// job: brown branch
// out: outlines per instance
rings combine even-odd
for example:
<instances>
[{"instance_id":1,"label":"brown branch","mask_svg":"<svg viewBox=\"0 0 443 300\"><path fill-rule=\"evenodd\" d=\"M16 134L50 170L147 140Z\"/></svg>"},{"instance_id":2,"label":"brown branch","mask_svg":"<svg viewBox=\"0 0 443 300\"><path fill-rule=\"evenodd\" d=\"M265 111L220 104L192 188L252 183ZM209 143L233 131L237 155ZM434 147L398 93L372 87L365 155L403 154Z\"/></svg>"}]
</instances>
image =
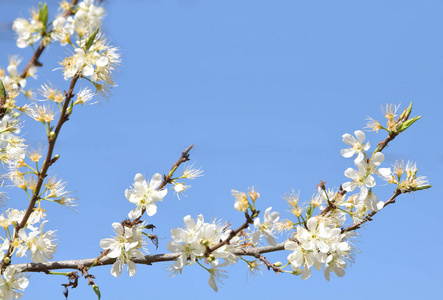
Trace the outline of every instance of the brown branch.
<instances>
[{"instance_id":1,"label":"brown branch","mask_svg":"<svg viewBox=\"0 0 443 300\"><path fill-rule=\"evenodd\" d=\"M326 214L330 211L336 208L335 202L338 200L334 198L333 200L328 203L327 207L320 212L319 216L322 216ZM341 185L340 186L338 194L342 195L341 196L341 197L345 195L347 192L343 189ZM324 192L326 193L325 189Z\"/></svg>"},{"instance_id":2,"label":"brown branch","mask_svg":"<svg viewBox=\"0 0 443 300\"><path fill-rule=\"evenodd\" d=\"M189 153L192 148L193 148L194 144L192 144L182 152L181 156L176 163L172 166L170 171L166 177L165 175L162 183L157 189L157 190L161 190L164 187L169 183L171 182L171 179L176 169L183 163L190 160L189 157Z\"/></svg>"},{"instance_id":3,"label":"brown branch","mask_svg":"<svg viewBox=\"0 0 443 300\"><path fill-rule=\"evenodd\" d=\"M167 176L163 175L163 180L161 184L156 190L160 190L164 188L167 184L171 182L171 179L176 169L183 163L190 160L189 157L189 153L192 148L193 148L194 144L192 144L187 148L183 151L179 159L172 166ZM146 210L147 209L143 208L140 217L139 217L135 219L129 224L127 224L128 227L132 227L140 222L141 217L143 216Z\"/></svg>"},{"instance_id":4,"label":"brown branch","mask_svg":"<svg viewBox=\"0 0 443 300\"><path fill-rule=\"evenodd\" d=\"M95 280L95 276L88 273L88 267L87 269L84 265L80 267L80 272L81 270L82 274L85 278L86 279L88 279L88 285L93 285L95 284L93 280L94 278Z\"/></svg>"},{"instance_id":5,"label":"brown branch","mask_svg":"<svg viewBox=\"0 0 443 300\"><path fill-rule=\"evenodd\" d=\"M13 239L17 238L19 230L25 227L29 218L32 213L37 202L39 198L40 191L49 168L54 161L53 158L53 153L56 141L59 133L63 124L67 121L69 116L66 113L71 101L74 96L74 88L76 83L79 78L77 74L71 81L69 91L65 93L65 98L62 110L56 127L54 131L55 135L53 136L48 136L48 148L45 161L39 174L36 186L34 189L32 198L21 222L15 227L15 231ZM5 257L11 257L14 249L12 243L9 247ZM6 263L4 259L1 264L1 269L3 269L11 262Z\"/></svg>"},{"instance_id":6,"label":"brown branch","mask_svg":"<svg viewBox=\"0 0 443 300\"><path fill-rule=\"evenodd\" d=\"M172 166L167 176L164 176L163 181L157 190L160 190L166 186L170 182L173 175L176 169L183 163L190 160L189 157L189 152L194 147L194 143L187 148L183 151L180 157ZM103 264L104 261L106 261L106 256L109 252L109 249L107 249L101 253L101 255L94 259L93 263L85 264L89 266L88 269L98 264ZM142 208L142 212L140 216L132 221L126 220L122 221L122 225L130 228L139 223L141 218L144 214L146 210Z\"/></svg>"},{"instance_id":7,"label":"brown branch","mask_svg":"<svg viewBox=\"0 0 443 300\"><path fill-rule=\"evenodd\" d=\"M227 244L231 241L232 237L233 238L243 230L247 228L248 228L249 224L251 224L254 222L254 218L257 217L260 212L261 211L257 211L253 210L251 216L249 216L248 212L245 212L245 217L246 219L245 223L235 230L231 230L228 237L225 240L221 241L216 245L207 249L205 255L206 256L207 256L214 251Z\"/></svg>"},{"instance_id":8,"label":"brown branch","mask_svg":"<svg viewBox=\"0 0 443 300\"><path fill-rule=\"evenodd\" d=\"M355 230L359 228L360 228L361 225L369 221L372 221L372 217L378 212L374 211L370 213L361 220L359 222L355 223L347 228L342 230L342 232L346 232ZM383 208L392 203L396 203L395 202L396 197L403 193L401 191L400 189L396 189L391 197L384 203Z\"/></svg>"},{"instance_id":9,"label":"brown branch","mask_svg":"<svg viewBox=\"0 0 443 300\"><path fill-rule=\"evenodd\" d=\"M282 268L277 267L273 264L270 263L263 255L259 254L258 253L255 257L261 261L265 264L268 270L270 270L272 269L276 274L281 273L283 273L284 272L280 269Z\"/></svg>"},{"instance_id":10,"label":"brown branch","mask_svg":"<svg viewBox=\"0 0 443 300\"><path fill-rule=\"evenodd\" d=\"M51 270L69 269L80 270L85 266L90 266L94 264L97 258L92 258L90 259L71 260L61 261L56 261L44 263L37 263L15 264L13 265L24 272L45 272ZM237 249L232 252L238 256L249 256L256 257L260 254L284 250L285 241L275 246L269 246L241 249ZM151 265L151 264L160 262L175 261L182 253L168 253L164 254L147 255L143 258L133 259L132 261L137 264ZM97 266L111 265L117 260L114 258L104 257Z\"/></svg>"},{"instance_id":11,"label":"brown branch","mask_svg":"<svg viewBox=\"0 0 443 300\"><path fill-rule=\"evenodd\" d=\"M379 152L381 152L388 144L391 141L398 135L400 134L396 132L391 132L385 140L378 143L377 146L377 147L374 153Z\"/></svg>"}]
</instances>

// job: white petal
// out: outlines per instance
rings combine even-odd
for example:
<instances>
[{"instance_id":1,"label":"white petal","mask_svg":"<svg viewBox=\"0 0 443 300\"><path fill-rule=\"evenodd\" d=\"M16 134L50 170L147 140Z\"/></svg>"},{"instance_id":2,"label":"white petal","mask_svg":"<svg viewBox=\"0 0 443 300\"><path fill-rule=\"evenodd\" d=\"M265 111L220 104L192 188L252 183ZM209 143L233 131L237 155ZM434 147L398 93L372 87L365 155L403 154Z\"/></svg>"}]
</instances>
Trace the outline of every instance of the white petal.
<instances>
[{"instance_id":1,"label":"white petal","mask_svg":"<svg viewBox=\"0 0 443 300\"><path fill-rule=\"evenodd\" d=\"M121 274L123 267L123 262L120 260L116 260L116 261L113 265L111 270L111 274L115 277L119 277Z\"/></svg>"},{"instance_id":2,"label":"white petal","mask_svg":"<svg viewBox=\"0 0 443 300\"><path fill-rule=\"evenodd\" d=\"M122 223L115 222L113 223L112 224L112 225L117 235L122 235L123 233L123 228L121 224Z\"/></svg>"},{"instance_id":3,"label":"white petal","mask_svg":"<svg viewBox=\"0 0 443 300\"><path fill-rule=\"evenodd\" d=\"M268 244L272 246L276 246L277 244L275 239L272 235L267 232L264 232L264 235Z\"/></svg>"},{"instance_id":4,"label":"white petal","mask_svg":"<svg viewBox=\"0 0 443 300\"><path fill-rule=\"evenodd\" d=\"M342 136L343 142L351 146L353 146L356 142L355 138L351 135L347 133Z\"/></svg>"},{"instance_id":5,"label":"white petal","mask_svg":"<svg viewBox=\"0 0 443 300\"><path fill-rule=\"evenodd\" d=\"M364 144L363 143L365 139L365 135L363 131L358 130L354 132L355 135L360 143L360 144Z\"/></svg>"},{"instance_id":6,"label":"white petal","mask_svg":"<svg viewBox=\"0 0 443 300\"><path fill-rule=\"evenodd\" d=\"M358 173L355 169L349 168L345 171L344 175L349 178L354 180L357 179L358 179L359 175L358 177Z\"/></svg>"},{"instance_id":7,"label":"white petal","mask_svg":"<svg viewBox=\"0 0 443 300\"><path fill-rule=\"evenodd\" d=\"M298 244L292 241L287 241L284 246L285 251L286 250L288 250L292 251L297 249L298 248Z\"/></svg>"},{"instance_id":8,"label":"white petal","mask_svg":"<svg viewBox=\"0 0 443 300\"><path fill-rule=\"evenodd\" d=\"M134 178L135 183L136 182L140 182L141 183L145 181L144 177L141 173L137 173Z\"/></svg>"},{"instance_id":9,"label":"white petal","mask_svg":"<svg viewBox=\"0 0 443 300\"><path fill-rule=\"evenodd\" d=\"M162 182L162 178L161 174L157 173L155 174L154 174L150 182L150 186L152 189L156 189L160 186Z\"/></svg>"},{"instance_id":10,"label":"white petal","mask_svg":"<svg viewBox=\"0 0 443 300\"><path fill-rule=\"evenodd\" d=\"M187 229L194 229L195 227L195 223L191 216L189 215L188 215L183 218L185 219L183 219Z\"/></svg>"},{"instance_id":11,"label":"white petal","mask_svg":"<svg viewBox=\"0 0 443 300\"><path fill-rule=\"evenodd\" d=\"M260 231L257 231L253 233L251 238L251 242L253 245L257 245L259 241L260 237L261 236Z\"/></svg>"},{"instance_id":12,"label":"white petal","mask_svg":"<svg viewBox=\"0 0 443 300\"><path fill-rule=\"evenodd\" d=\"M136 272L137 268L136 269L136 265L133 261L129 260L127 263L128 272L130 277L134 276Z\"/></svg>"},{"instance_id":13,"label":"white petal","mask_svg":"<svg viewBox=\"0 0 443 300\"><path fill-rule=\"evenodd\" d=\"M309 278L311 274L311 270L307 267L305 265L303 270L301 279L304 280L305 280Z\"/></svg>"},{"instance_id":14,"label":"white petal","mask_svg":"<svg viewBox=\"0 0 443 300\"><path fill-rule=\"evenodd\" d=\"M389 177L391 174L391 168L381 168L377 169L378 173L382 176L385 177Z\"/></svg>"},{"instance_id":15,"label":"white petal","mask_svg":"<svg viewBox=\"0 0 443 300\"><path fill-rule=\"evenodd\" d=\"M307 226L308 228L311 233L315 232L315 231L317 228L317 220L314 216L313 218L310 218L307 222Z\"/></svg>"},{"instance_id":16,"label":"white petal","mask_svg":"<svg viewBox=\"0 0 443 300\"><path fill-rule=\"evenodd\" d=\"M169 241L171 242L168 242L167 247L168 251L175 252L179 252L183 250L183 246L180 244L173 241Z\"/></svg>"},{"instance_id":17,"label":"white petal","mask_svg":"<svg viewBox=\"0 0 443 300\"><path fill-rule=\"evenodd\" d=\"M132 219L135 219L141 216L142 208L139 206L137 206L137 207L133 209L133 210L128 213L128 217Z\"/></svg>"},{"instance_id":18,"label":"white petal","mask_svg":"<svg viewBox=\"0 0 443 300\"><path fill-rule=\"evenodd\" d=\"M355 153L355 151L351 148L346 148L348 149L344 149L340 150L341 155L346 158L348 158L352 157Z\"/></svg>"},{"instance_id":19,"label":"white petal","mask_svg":"<svg viewBox=\"0 0 443 300\"><path fill-rule=\"evenodd\" d=\"M148 216L152 216L156 214L157 210L157 205L156 207L155 203L149 203L146 207L146 212Z\"/></svg>"},{"instance_id":20,"label":"white petal","mask_svg":"<svg viewBox=\"0 0 443 300\"><path fill-rule=\"evenodd\" d=\"M209 278L208 282L211 288L216 292L218 291L218 288L215 282L214 276L211 275Z\"/></svg>"},{"instance_id":21,"label":"white petal","mask_svg":"<svg viewBox=\"0 0 443 300\"><path fill-rule=\"evenodd\" d=\"M342 277L346 274L345 273L344 269L343 269L336 267L335 270L334 270L337 276Z\"/></svg>"},{"instance_id":22,"label":"white petal","mask_svg":"<svg viewBox=\"0 0 443 300\"><path fill-rule=\"evenodd\" d=\"M107 249L111 247L115 242L115 240L110 238L105 238L100 241L100 245L103 249Z\"/></svg>"},{"instance_id":23,"label":"white petal","mask_svg":"<svg viewBox=\"0 0 443 300\"><path fill-rule=\"evenodd\" d=\"M377 203L377 209L380 210L384 207L384 203L385 202L381 201Z\"/></svg>"},{"instance_id":24,"label":"white petal","mask_svg":"<svg viewBox=\"0 0 443 300\"><path fill-rule=\"evenodd\" d=\"M371 161L375 166L379 166L384 160L384 154L380 152L378 152L372 157Z\"/></svg>"},{"instance_id":25,"label":"white petal","mask_svg":"<svg viewBox=\"0 0 443 300\"><path fill-rule=\"evenodd\" d=\"M356 159L354 161L355 164L361 163L364 159L364 155L363 152L359 151L361 152L358 152Z\"/></svg>"},{"instance_id":26,"label":"white petal","mask_svg":"<svg viewBox=\"0 0 443 300\"><path fill-rule=\"evenodd\" d=\"M329 251L329 247L326 243L322 241L318 241L317 244L317 245L319 249L322 253L327 253Z\"/></svg>"},{"instance_id":27,"label":"white petal","mask_svg":"<svg viewBox=\"0 0 443 300\"><path fill-rule=\"evenodd\" d=\"M365 185L368 187L374 187L376 184L374 177L372 175L368 175L368 176L364 181Z\"/></svg>"},{"instance_id":28,"label":"white petal","mask_svg":"<svg viewBox=\"0 0 443 300\"><path fill-rule=\"evenodd\" d=\"M363 149L364 151L368 151L370 147L370 142L369 141L364 145Z\"/></svg>"}]
</instances>

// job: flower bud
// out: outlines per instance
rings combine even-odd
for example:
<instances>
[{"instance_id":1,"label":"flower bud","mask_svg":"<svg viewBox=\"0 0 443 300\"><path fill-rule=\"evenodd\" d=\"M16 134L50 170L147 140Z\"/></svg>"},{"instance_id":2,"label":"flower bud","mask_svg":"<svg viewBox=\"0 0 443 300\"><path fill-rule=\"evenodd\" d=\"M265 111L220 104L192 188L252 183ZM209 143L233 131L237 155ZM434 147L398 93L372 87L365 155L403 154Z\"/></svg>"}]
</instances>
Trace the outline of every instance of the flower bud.
<instances>
[{"instance_id":1,"label":"flower bud","mask_svg":"<svg viewBox=\"0 0 443 300\"><path fill-rule=\"evenodd\" d=\"M401 115L400 115L398 119L399 121L401 120L406 121L408 119L412 109L412 102L411 102L408 108L404 109L404 110Z\"/></svg>"},{"instance_id":2,"label":"flower bud","mask_svg":"<svg viewBox=\"0 0 443 300\"><path fill-rule=\"evenodd\" d=\"M282 265L282 262L278 261L279 262L274 263L274 266L279 267L283 266Z\"/></svg>"},{"instance_id":3,"label":"flower bud","mask_svg":"<svg viewBox=\"0 0 443 300\"><path fill-rule=\"evenodd\" d=\"M295 268L297 269L291 272L294 276L295 275L298 276L298 275L302 274L302 269L300 268Z\"/></svg>"},{"instance_id":4,"label":"flower bud","mask_svg":"<svg viewBox=\"0 0 443 300\"><path fill-rule=\"evenodd\" d=\"M251 189L250 189L249 193L248 191L249 196L254 203L260 196L258 192L254 190L254 188L253 188Z\"/></svg>"},{"instance_id":5,"label":"flower bud","mask_svg":"<svg viewBox=\"0 0 443 300\"><path fill-rule=\"evenodd\" d=\"M51 131L48 136L50 139L55 139L56 135L57 134L53 131Z\"/></svg>"},{"instance_id":6,"label":"flower bud","mask_svg":"<svg viewBox=\"0 0 443 300\"><path fill-rule=\"evenodd\" d=\"M6 265L10 264L10 258L9 257L5 257L3 260L3 261Z\"/></svg>"},{"instance_id":7,"label":"flower bud","mask_svg":"<svg viewBox=\"0 0 443 300\"><path fill-rule=\"evenodd\" d=\"M212 262L216 259L214 255L212 254L210 254L207 258L208 262Z\"/></svg>"},{"instance_id":8,"label":"flower bud","mask_svg":"<svg viewBox=\"0 0 443 300\"><path fill-rule=\"evenodd\" d=\"M415 122L419 119L421 118L421 116L417 116L413 118L405 121L397 125L396 132L400 133L401 132L402 132L408 128Z\"/></svg>"},{"instance_id":9,"label":"flower bud","mask_svg":"<svg viewBox=\"0 0 443 300\"><path fill-rule=\"evenodd\" d=\"M101 294L98 286L94 284L93 286L92 284L92 287L94 291L98 297L99 300L100 300L101 296Z\"/></svg>"}]
</instances>

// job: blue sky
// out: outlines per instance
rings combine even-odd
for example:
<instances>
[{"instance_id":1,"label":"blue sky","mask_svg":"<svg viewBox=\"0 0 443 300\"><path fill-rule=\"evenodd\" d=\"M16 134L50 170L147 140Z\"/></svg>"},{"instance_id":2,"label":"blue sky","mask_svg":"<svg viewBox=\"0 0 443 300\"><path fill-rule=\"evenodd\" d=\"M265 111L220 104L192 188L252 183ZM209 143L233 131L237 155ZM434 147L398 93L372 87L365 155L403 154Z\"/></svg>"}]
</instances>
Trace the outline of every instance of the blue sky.
<instances>
[{"instance_id":1,"label":"blue sky","mask_svg":"<svg viewBox=\"0 0 443 300\"><path fill-rule=\"evenodd\" d=\"M100 105L84 107L76 112L63 129L55 150L62 157L54 166L54 172L69 182L68 186L80 199L77 213L47 204L48 222L46 229L56 229L60 241L55 259L60 260L96 257L100 252L99 240L113 235L111 223L121 221L133 207L124 196L124 192L133 182L133 176L139 172L150 178L155 172L166 173L185 147L195 143L190 159L205 172L180 201L171 192L158 207L158 214L147 220L158 228L154 231L161 239L158 251L150 244L150 253L163 253L170 238L170 229L183 225L183 216L203 213L207 221L217 217L238 226L243 222L242 215L233 209L232 189L245 191L254 185L261 193L260 206L262 211L271 206L280 212L282 218L290 218L283 195L293 189L300 192L301 198L309 201L320 179L333 187L347 181L343 171L353 166L352 160L341 157L342 135L365 127L367 116L382 120L380 107L388 103L402 104L401 109L414 102L413 115L424 116L385 150L385 168L399 159L416 161L421 175L428 176L433 188L410 195L402 195L361 230L355 245L359 251L344 277L325 281L321 272L314 272L310 279L303 281L298 277L264 271L262 276L247 279L246 265L238 264L228 269L229 275L217 294L207 285L208 274L198 267L185 268L182 276L168 277L165 264L139 267L136 276L130 279L126 273L116 279L110 275L110 266L92 269L104 299L148 298L153 299L213 299L238 298L373 299L435 297L440 294L441 266L438 251L442 245L442 221L440 210L443 157L441 132L443 50L441 36L443 3L439 1L265 1L133 0L105 2L107 14L103 27L112 44L120 48L123 60L115 80L118 85L109 101L103 100ZM0 0L0 66L7 67L7 55L18 53L26 60L31 56L30 47L22 50L15 47L14 34L9 28L16 17L27 17L28 8L37 2ZM61 299L63 277L33 274L23 299ZM53 46L45 51L41 59L45 66L39 72L39 83L50 81L66 89L60 70L54 70L68 49ZM69 299L94 299L94 294L82 279L80 287L71 291ZM42 129L29 121L25 131L31 143L44 142ZM393 191L379 179L375 194L385 200ZM17 208L25 208L28 202L20 193L7 204ZM288 251L266 255L272 261L285 261ZM366 134L373 147L386 135L371 133ZM53 13L56 1L49 1L50 9Z\"/></svg>"}]
</instances>

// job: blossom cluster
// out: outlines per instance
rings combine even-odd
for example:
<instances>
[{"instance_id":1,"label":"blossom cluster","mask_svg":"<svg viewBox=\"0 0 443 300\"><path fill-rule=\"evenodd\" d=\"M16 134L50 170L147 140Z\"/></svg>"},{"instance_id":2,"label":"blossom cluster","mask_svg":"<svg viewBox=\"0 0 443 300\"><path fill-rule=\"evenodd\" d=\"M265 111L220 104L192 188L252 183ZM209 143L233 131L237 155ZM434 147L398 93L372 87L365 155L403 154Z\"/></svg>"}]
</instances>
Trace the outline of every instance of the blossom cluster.
<instances>
[{"instance_id":1,"label":"blossom cluster","mask_svg":"<svg viewBox=\"0 0 443 300\"><path fill-rule=\"evenodd\" d=\"M369 159L366 152L369 148L369 143L367 143L365 147L361 147L366 135L361 131L357 130L355 133L357 140L348 134L343 135L343 141L353 147L351 148L342 150L341 152L344 157L353 157L348 154L353 150L358 155L354 162L358 169L348 168L345 172L345 176L353 180L348 182L343 183L343 189L348 192L351 192L358 188L360 192L354 196L355 201L353 203L360 215L364 215L368 211L378 211L383 206L383 202L378 201L378 197L372 192L372 188L375 187L376 183L375 179L372 175L374 174L383 177L387 176L392 170L389 168L378 168L384 160L384 155L380 152L375 152Z\"/></svg>"},{"instance_id":2,"label":"blossom cluster","mask_svg":"<svg viewBox=\"0 0 443 300\"><path fill-rule=\"evenodd\" d=\"M34 225L42 221L46 216L45 212L40 208L35 208L28 220L26 228L21 228L15 235L15 228L17 224L21 223L26 212L15 209L8 209L5 214L0 214L0 226L3 227L8 234L8 236L3 239L3 243L0 249L0 258L2 259L6 256L4 251L8 251L10 247L13 253L15 252L17 257L24 257L29 250L30 252L31 260L36 263L42 263L53 258L53 254L56 252L57 246L54 230L44 231L43 228L48 221L43 221L38 228L34 226ZM12 230L8 228L12 226Z\"/></svg>"},{"instance_id":3,"label":"blossom cluster","mask_svg":"<svg viewBox=\"0 0 443 300\"><path fill-rule=\"evenodd\" d=\"M97 92L105 96L109 95L109 88L115 86L111 74L120 62L120 56L117 48L111 46L99 31L105 13L105 9L91 0L83 0L75 7L71 7L70 3L63 1L60 5L61 12L56 16L53 22L48 22L48 9L46 5L40 6L38 11L32 11L30 21L22 18L16 19L13 24L13 28L17 35L17 46L23 48L33 44L43 38L43 45L46 46L58 40L62 46L70 44L73 48L73 55L65 59L61 63L65 80L75 77L88 77L95 87ZM8 69L9 75L6 79L6 84L13 83L24 88L27 79L19 77L16 67L19 63L10 63ZM27 71L26 77L35 75L35 66ZM88 93L88 97L82 97L87 99L92 94ZM83 104L89 100L78 102Z\"/></svg>"},{"instance_id":4,"label":"blossom cluster","mask_svg":"<svg viewBox=\"0 0 443 300\"><path fill-rule=\"evenodd\" d=\"M109 251L106 256L112 258L117 258L111 270L111 274L116 277L120 276L123 269L123 265L126 263L129 276L134 276L136 272L136 266L132 259L137 258L143 258L144 256L142 252L143 248L146 243L143 239L143 229L145 228L143 223L131 227L125 226L120 223L115 222L112 225L117 235L113 238L105 238L100 241L100 246L104 249Z\"/></svg>"},{"instance_id":5,"label":"blossom cluster","mask_svg":"<svg viewBox=\"0 0 443 300\"><path fill-rule=\"evenodd\" d=\"M57 249L54 230L44 231L43 228L47 221L40 222L47 216L42 209L35 208L28 220L26 228L22 228L16 233L16 228L18 224L22 222L26 211L20 211L16 209L8 209L5 213L0 215L0 226L4 229L7 234L0 247L0 260L4 261L6 258L5 253L9 251L16 254L17 257L24 257L29 251L31 259L34 263L44 263L48 260L53 259L53 255ZM24 289L28 286L29 280L21 270L10 264L2 273L0 277L0 299L17 299L22 297ZM41 222L39 227L33 226Z\"/></svg>"},{"instance_id":6,"label":"blossom cluster","mask_svg":"<svg viewBox=\"0 0 443 300\"><path fill-rule=\"evenodd\" d=\"M294 273L302 275L302 279L306 279L310 277L312 265L319 271L324 265L324 276L329 282L330 272L335 272L335 274L341 277L345 274L344 270L347 266L346 261L350 256L351 248L350 244L346 241L346 234L342 234L340 228L330 226L323 222L319 222L315 216L307 220L307 228L298 225L296 234L294 237L295 241L290 240L285 243L285 250L293 251L288 257Z\"/></svg>"},{"instance_id":7,"label":"blossom cluster","mask_svg":"<svg viewBox=\"0 0 443 300\"><path fill-rule=\"evenodd\" d=\"M9 266L12 256L23 257L29 254L31 260L36 263L43 263L52 259L57 247L54 230L44 230L46 214L41 205L44 200L58 203L65 206L75 206L75 199L66 188L66 183L53 176L47 176L47 167L58 159L58 155L52 156L50 161L44 161L44 168L39 163L43 155L40 145L37 150L30 150L24 139L20 134L24 122L19 119L24 114L43 124L49 141L56 139L53 122L58 112L69 107L65 114L71 115L73 105L90 103L93 96L92 90L84 88L77 92L75 99L68 98L66 93L50 84L42 85L38 93L44 97L44 105L34 102L18 106L18 95L22 94L33 102L39 96L30 89L25 90L29 85L27 80L30 76L36 78L37 65L27 65L20 75L18 68L22 60L18 55L9 56L9 64L6 69L0 68L0 157L1 165L6 171L0 178L1 186L9 185L23 190L34 205L27 211L10 208L0 215L0 225L5 231L0 247L0 258L3 267L0 278L0 299L19 299L28 284L28 280L22 272L13 266ZM84 59L77 58L75 73L71 76L84 77L89 76L97 92L106 93L108 86L115 86L110 74L120 60L116 48L110 46L98 31L105 11L102 7L95 4L93 0L85 0L75 5L64 0L60 5L60 12L53 21L49 20L47 4L40 4L37 10L32 10L30 19L19 18L14 21L12 27L17 35L17 47L24 48L40 42L39 48L43 48L56 41L63 45L71 44L76 54L84 51ZM1 200L6 197L3 190L0 194ZM126 247L126 249L135 248L134 244ZM135 256L134 251L130 251L130 257ZM65 74L70 72L64 69ZM67 100L72 101L65 104Z\"/></svg>"},{"instance_id":8,"label":"blossom cluster","mask_svg":"<svg viewBox=\"0 0 443 300\"><path fill-rule=\"evenodd\" d=\"M176 228L171 230L172 241L167 244L167 249L172 252L176 252L180 254L172 267L174 272L181 272L186 265L190 266L200 259L205 258L207 262L211 267L206 269L210 274L209 284L213 289L217 291L217 287L214 281L218 278L215 273L220 273L220 267L237 263L238 257L232 251L240 248L239 237L236 236L230 240L229 244L225 244L206 255L210 249L229 237L231 231L226 224L218 223L214 221L210 223L204 222L204 215L199 215L196 221L189 215L184 217L185 228ZM221 258L224 262L220 263Z\"/></svg>"},{"instance_id":9,"label":"blossom cluster","mask_svg":"<svg viewBox=\"0 0 443 300\"><path fill-rule=\"evenodd\" d=\"M105 238L100 241L100 246L106 250L106 256L112 258L117 258L111 270L111 274L116 277L120 276L124 265L126 264L130 276L135 275L136 271L135 263L131 260L135 258L143 258L143 251L147 252L146 245L148 244L143 239L144 235L150 237L150 235L142 230L149 228L143 222L139 221L145 212L149 216L154 216L157 212L157 202L161 202L167 194L168 190L162 186L163 181L162 176L156 172L148 183L142 174L137 173L134 178L134 183L130 188L125 191L125 196L130 203L135 204L135 208L128 213L129 219L134 219L133 223L128 222L116 223L112 224L117 235L113 238ZM174 186L174 190L178 193L185 190L177 191L176 187L183 184L176 183L178 179L194 179L199 177L203 172L199 169L194 169L191 165L184 170L183 175L177 178L171 178L171 182Z\"/></svg>"},{"instance_id":10,"label":"blossom cluster","mask_svg":"<svg viewBox=\"0 0 443 300\"><path fill-rule=\"evenodd\" d=\"M343 227L349 215L355 225L384 207L385 203L379 200L374 191L377 176L396 186L396 191L407 193L431 187L426 177L418 176L416 164L412 162L397 162L393 169L380 167L385 160L380 144L371 155L364 131L356 130L353 135L347 133L342 136L343 142L350 147L339 151L344 158L354 158L355 168L348 168L343 174L350 179L339 188L327 189L322 181L307 207L299 205L299 196L294 193L287 197L291 213L297 217L297 221L280 221L280 214L268 206L262 217L256 207L256 200L261 196L253 188L247 193L232 191L236 201L233 208L246 214L246 222L237 230L232 230L229 224L218 221L205 222L203 215L199 215L195 221L189 214L182 219L186 227L171 229L172 240L166 245L169 251L176 253L177 257L171 268L175 274L182 273L185 266L199 265L209 273L209 286L217 291L217 281L226 276L225 266L232 265L241 260L245 261L251 271L256 271L261 262L245 260L239 253L259 246L262 236L271 247L278 247L276 232L290 231L289 237L284 243L284 249L291 252L287 257L288 263L280 269L281 263L271 264L259 255L254 254L258 260L263 260L268 267L281 272L287 265L292 267L292 273L304 279L310 278L312 267L323 272L327 281L333 273L342 278L355 250L349 239L355 235ZM68 206L75 206L75 199L66 188L66 183L54 176L49 176L38 167L42 156L41 149L29 152L23 138L19 136L22 124L18 118L23 114L44 125L49 142L54 141L60 128L54 131L54 118L62 111L61 121L71 115L74 105L90 103L93 98L93 91L85 87L75 93L77 98L73 100L73 92L66 93L51 84L42 85L38 93L43 97L44 104L33 103L20 106L16 105L16 99L20 93L35 101L36 95L30 90L25 90L27 78L36 76L36 66L27 67L21 75L18 70L21 59L17 56L11 56L6 70L0 69L0 160L8 172L0 178L2 185L6 178L16 187L23 189L34 204L32 214L12 208L0 215L0 226L4 228L6 234L0 246L0 258L6 267L0 276L0 299L19 299L28 284L28 280L19 268L8 265L13 254L21 258L29 254L34 263L43 263L52 259L57 247L54 230L44 231L46 215L40 204L45 200ZM21 49L41 41L41 48L58 41L61 46L72 46L70 55L60 62L64 78L75 84L78 79L85 79L94 85L97 93L108 96L110 87L116 86L112 76L120 62L119 50L109 44L99 28L106 11L92 0L84 0L75 5L62 0L59 13L52 22L48 22L48 7L42 3L36 11L32 11L30 19L19 18L14 21L13 29L17 34L17 46ZM130 276L134 276L137 270L135 261L143 258L148 249L144 237L154 238L144 230L153 228L140 220L145 212L150 217L157 213L157 204L163 201L168 192L166 185L171 184L178 198L190 187L180 180L194 179L202 175L202 171L189 166L178 178L173 178L176 167L165 177L156 172L148 182L141 173L135 174L133 186L125 190L125 198L136 207L128 213L129 220L112 223L116 236L99 241L105 257L115 259L110 274L119 278L125 265ZM388 105L384 111L387 122L385 127L372 118L367 127L373 131L385 130L390 134L399 134L421 117L416 117L408 120L411 106L396 119L398 106ZM59 158L55 155L43 164L47 166ZM322 211L317 215L313 215L316 208Z\"/></svg>"},{"instance_id":11,"label":"blossom cluster","mask_svg":"<svg viewBox=\"0 0 443 300\"><path fill-rule=\"evenodd\" d=\"M18 118L10 113L6 113L0 121L0 160L4 166L10 166L19 160L24 154L26 147L23 140L18 135L21 129L21 124Z\"/></svg>"},{"instance_id":12,"label":"blossom cluster","mask_svg":"<svg viewBox=\"0 0 443 300\"><path fill-rule=\"evenodd\" d=\"M77 7L71 7L67 1L62 1L60 4L61 13L55 17L50 28L51 23L48 24L48 9L46 5L40 6L38 10L32 10L30 19L19 18L14 21L12 28L17 34L17 47L22 48L35 44L43 37L45 46L55 41L60 41L61 45L66 45L70 40L70 36L76 32L81 36L86 33L91 32L101 25L101 21L105 14L104 8L95 4L93 0L85 0L79 3ZM67 14L67 12L71 11L71 14Z\"/></svg>"},{"instance_id":13,"label":"blossom cluster","mask_svg":"<svg viewBox=\"0 0 443 300\"><path fill-rule=\"evenodd\" d=\"M20 273L22 271L14 266L8 266L3 272L0 278L0 299L8 300L13 299L18 299L22 297L24 289L28 286L29 282L28 278L26 278L24 273Z\"/></svg>"}]
</instances>

